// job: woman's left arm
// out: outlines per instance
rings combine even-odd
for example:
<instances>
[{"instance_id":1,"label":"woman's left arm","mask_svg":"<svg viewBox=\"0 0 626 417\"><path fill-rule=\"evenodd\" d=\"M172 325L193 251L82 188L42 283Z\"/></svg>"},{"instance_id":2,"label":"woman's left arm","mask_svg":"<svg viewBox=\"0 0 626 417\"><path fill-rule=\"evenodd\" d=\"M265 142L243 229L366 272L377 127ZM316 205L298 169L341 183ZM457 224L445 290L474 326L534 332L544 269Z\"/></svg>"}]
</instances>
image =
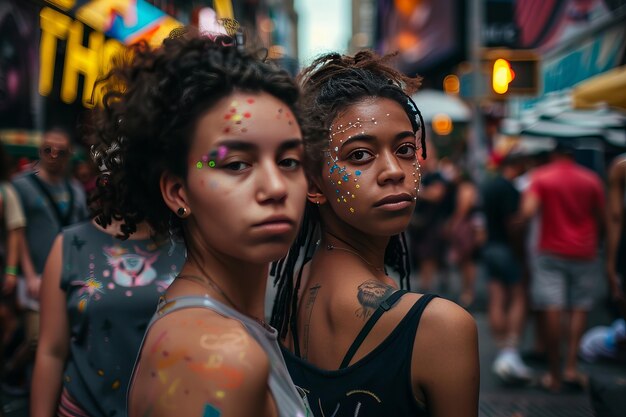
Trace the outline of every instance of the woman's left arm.
<instances>
[{"instance_id":1,"label":"woman's left arm","mask_svg":"<svg viewBox=\"0 0 626 417\"><path fill-rule=\"evenodd\" d=\"M69 348L69 328L66 303L66 294L60 286L62 271L62 236L58 236L54 243L47 260L42 277L40 309L41 317L40 333L36 356L30 402L31 412L31 417L55 417L62 386L63 371Z\"/></svg>"}]
</instances>

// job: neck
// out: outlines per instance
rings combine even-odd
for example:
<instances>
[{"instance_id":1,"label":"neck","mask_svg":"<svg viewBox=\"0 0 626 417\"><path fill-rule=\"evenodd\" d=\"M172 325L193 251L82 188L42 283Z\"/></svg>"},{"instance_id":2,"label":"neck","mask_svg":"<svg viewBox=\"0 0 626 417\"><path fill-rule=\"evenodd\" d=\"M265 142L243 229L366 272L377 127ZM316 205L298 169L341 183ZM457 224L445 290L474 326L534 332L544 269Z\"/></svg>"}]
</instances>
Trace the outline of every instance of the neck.
<instances>
[{"instance_id":1,"label":"neck","mask_svg":"<svg viewBox=\"0 0 626 417\"><path fill-rule=\"evenodd\" d=\"M61 182L64 178L62 174L54 174L44 169L40 169L37 173L38 176L43 180L48 183L54 184L57 183Z\"/></svg>"},{"instance_id":2,"label":"neck","mask_svg":"<svg viewBox=\"0 0 626 417\"><path fill-rule=\"evenodd\" d=\"M348 231L346 227L338 228L331 225L324 225L322 236L322 248L328 248L329 245L349 253L353 253L354 262L359 262L367 264L374 269L381 272L384 271L384 262L385 252L389 241L389 237L374 236L365 234L351 226Z\"/></svg>"},{"instance_id":3,"label":"neck","mask_svg":"<svg viewBox=\"0 0 626 417\"><path fill-rule=\"evenodd\" d=\"M179 275L194 275L207 281L205 287L208 294L219 301L237 310L241 313L255 319L264 319L264 303L268 269L268 264L253 264L210 250L199 251L195 248L188 248L188 255L187 260L181 270ZM214 286L210 285L211 280Z\"/></svg>"}]
</instances>

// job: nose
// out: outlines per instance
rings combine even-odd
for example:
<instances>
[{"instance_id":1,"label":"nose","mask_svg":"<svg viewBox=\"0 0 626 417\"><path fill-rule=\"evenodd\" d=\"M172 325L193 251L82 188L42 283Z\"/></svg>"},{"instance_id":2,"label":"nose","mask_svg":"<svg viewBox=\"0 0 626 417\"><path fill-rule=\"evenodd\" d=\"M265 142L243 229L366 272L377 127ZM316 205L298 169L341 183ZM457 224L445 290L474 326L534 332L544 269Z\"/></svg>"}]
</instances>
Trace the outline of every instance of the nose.
<instances>
[{"instance_id":1,"label":"nose","mask_svg":"<svg viewBox=\"0 0 626 417\"><path fill-rule=\"evenodd\" d=\"M379 155L379 160L381 164L381 168L380 173L378 179L379 184L383 185L387 183L401 183L405 178L405 173L401 166L399 161L395 154L391 152L384 152Z\"/></svg>"},{"instance_id":2,"label":"nose","mask_svg":"<svg viewBox=\"0 0 626 417\"><path fill-rule=\"evenodd\" d=\"M262 163L258 172L258 184L257 199L259 203L263 204L283 202L287 196L287 184L284 174L279 167L274 161L267 161Z\"/></svg>"}]
</instances>

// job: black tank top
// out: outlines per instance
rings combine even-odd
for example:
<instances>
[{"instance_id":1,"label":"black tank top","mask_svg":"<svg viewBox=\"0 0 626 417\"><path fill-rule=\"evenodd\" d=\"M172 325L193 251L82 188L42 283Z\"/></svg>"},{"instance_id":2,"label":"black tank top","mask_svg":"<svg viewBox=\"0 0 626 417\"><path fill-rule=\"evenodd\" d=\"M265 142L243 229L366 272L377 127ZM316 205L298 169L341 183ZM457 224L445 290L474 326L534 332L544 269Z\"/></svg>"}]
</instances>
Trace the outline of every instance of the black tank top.
<instances>
[{"instance_id":1,"label":"black tank top","mask_svg":"<svg viewBox=\"0 0 626 417\"><path fill-rule=\"evenodd\" d=\"M305 392L314 415L329 417L377 417L388 416L401 417L428 416L427 410L415 400L412 389L411 378L411 363L414 341L421 316L428 303L437 296L430 294L423 295L411 308L385 340L364 357L348 367L348 365L361 344L376 322L385 311L389 310L406 291L402 290L395 292L382 303L365 325L349 349L338 370L323 370L307 362L281 346L287 367L295 385Z\"/></svg>"}]
</instances>

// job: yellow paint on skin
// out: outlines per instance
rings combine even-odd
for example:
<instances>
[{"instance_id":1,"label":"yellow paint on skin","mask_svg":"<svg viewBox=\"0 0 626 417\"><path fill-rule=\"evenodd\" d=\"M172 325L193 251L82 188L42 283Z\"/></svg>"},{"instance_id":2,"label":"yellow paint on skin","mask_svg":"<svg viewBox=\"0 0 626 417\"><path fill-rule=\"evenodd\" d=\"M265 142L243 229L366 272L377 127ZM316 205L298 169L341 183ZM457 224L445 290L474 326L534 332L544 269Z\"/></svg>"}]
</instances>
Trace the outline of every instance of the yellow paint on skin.
<instances>
[{"instance_id":1,"label":"yellow paint on skin","mask_svg":"<svg viewBox=\"0 0 626 417\"><path fill-rule=\"evenodd\" d=\"M162 371L158 371L158 374L157 372L160 381L164 384L167 382L168 377L166 372Z\"/></svg>"},{"instance_id":2,"label":"yellow paint on skin","mask_svg":"<svg viewBox=\"0 0 626 417\"><path fill-rule=\"evenodd\" d=\"M177 378L170 386L168 390L168 395L173 396L176 391L177 388L180 383L180 378Z\"/></svg>"},{"instance_id":3,"label":"yellow paint on skin","mask_svg":"<svg viewBox=\"0 0 626 417\"><path fill-rule=\"evenodd\" d=\"M215 354L211 354L213 355L210 355L206 365L209 368L216 368L220 367L223 361L223 357L221 355Z\"/></svg>"}]
</instances>

